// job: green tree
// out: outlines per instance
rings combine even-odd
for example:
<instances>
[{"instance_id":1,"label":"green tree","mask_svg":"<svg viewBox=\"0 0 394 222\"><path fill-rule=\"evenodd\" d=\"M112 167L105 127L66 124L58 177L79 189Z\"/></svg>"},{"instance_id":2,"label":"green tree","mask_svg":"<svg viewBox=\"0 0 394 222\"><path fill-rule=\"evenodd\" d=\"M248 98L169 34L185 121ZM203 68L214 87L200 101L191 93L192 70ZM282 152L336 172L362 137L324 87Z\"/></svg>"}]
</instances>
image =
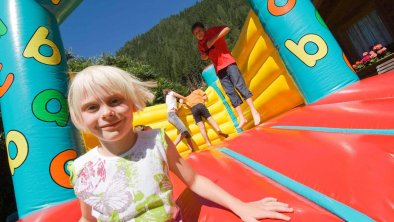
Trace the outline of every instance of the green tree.
<instances>
[{"instance_id":1,"label":"green tree","mask_svg":"<svg viewBox=\"0 0 394 222\"><path fill-rule=\"evenodd\" d=\"M202 22L207 26L228 25L232 30L226 38L230 48L232 48L237 40L250 7L246 0L204 0L189 8L177 14L163 20L149 31L127 42L117 53L117 55L126 55L138 61L142 61L146 64L150 65L156 74L163 78L171 79L172 82L184 85L197 80L197 84L201 85L202 78L200 77L202 70L211 63L208 61L201 61L196 45L197 41L191 33L191 25L198 20Z\"/></svg>"},{"instance_id":2,"label":"green tree","mask_svg":"<svg viewBox=\"0 0 394 222\"><path fill-rule=\"evenodd\" d=\"M68 61L68 71L72 73L76 73L80 71L89 66L96 65L105 65L114 66L122 69L134 75L141 80L146 81L151 80L156 81L158 85L153 91L155 95L155 99L151 105L165 102L161 91L165 88L169 88L186 95L188 92L187 87L179 83L175 82L168 78L160 76L154 72L152 67L140 61L137 61L132 59L126 55L120 55L116 56L108 54L103 54L96 58L85 58L78 56L72 56Z\"/></svg>"}]
</instances>

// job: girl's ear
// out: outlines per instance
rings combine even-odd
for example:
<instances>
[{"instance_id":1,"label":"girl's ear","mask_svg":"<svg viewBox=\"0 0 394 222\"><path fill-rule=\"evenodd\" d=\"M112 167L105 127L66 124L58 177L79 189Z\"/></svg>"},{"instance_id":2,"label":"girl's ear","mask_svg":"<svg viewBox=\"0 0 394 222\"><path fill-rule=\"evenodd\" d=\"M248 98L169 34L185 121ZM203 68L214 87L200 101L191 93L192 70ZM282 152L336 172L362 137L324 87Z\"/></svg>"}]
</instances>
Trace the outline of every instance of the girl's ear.
<instances>
[{"instance_id":1,"label":"girl's ear","mask_svg":"<svg viewBox=\"0 0 394 222\"><path fill-rule=\"evenodd\" d=\"M132 105L132 111L135 112L138 110L136 106L133 104Z\"/></svg>"}]
</instances>

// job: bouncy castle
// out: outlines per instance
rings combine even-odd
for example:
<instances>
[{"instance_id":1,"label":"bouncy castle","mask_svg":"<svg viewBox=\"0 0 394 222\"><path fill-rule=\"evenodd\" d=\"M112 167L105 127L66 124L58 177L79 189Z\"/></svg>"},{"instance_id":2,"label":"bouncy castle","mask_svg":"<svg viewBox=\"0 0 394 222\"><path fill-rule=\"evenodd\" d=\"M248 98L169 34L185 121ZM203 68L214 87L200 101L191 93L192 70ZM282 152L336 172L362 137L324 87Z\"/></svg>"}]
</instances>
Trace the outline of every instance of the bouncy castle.
<instances>
[{"instance_id":1,"label":"bouncy castle","mask_svg":"<svg viewBox=\"0 0 394 222\"><path fill-rule=\"evenodd\" d=\"M394 89L389 82L394 82L394 73L386 73L360 81L349 65L345 56L332 34L310 1L306 0L277 1L273 0L248 0L252 8L246 20L238 40L232 52L253 95L256 107L262 115L264 123L254 128L249 124L246 131L236 130L237 120L212 66L207 67L202 74L209 87L206 91L208 98L207 107L225 132L230 134L230 138L223 140L207 124L208 134L216 148L207 149L188 109L182 110L181 117L188 126L200 151L190 154L183 143L178 146L178 150L196 170L242 200L252 201L265 196L274 196L293 207L292 221L348 221L355 222L394 221L394 108ZM65 55L58 27L79 4L81 0L9 0L0 2L0 48L7 52L0 55L0 101L6 138L8 158L13 179L18 211L20 221L77 221L80 216L80 209L70 183L66 164L87 149L97 145L97 140L87 133L80 133L71 124L65 95L69 78L66 69ZM186 221L241 221L233 213L199 197L186 188L180 180L173 175L174 197ZM164 128L173 140L178 131L166 121L165 104L148 107L135 115L135 124L143 124L155 128ZM243 108L247 118L252 119L246 104Z\"/></svg>"}]
</instances>

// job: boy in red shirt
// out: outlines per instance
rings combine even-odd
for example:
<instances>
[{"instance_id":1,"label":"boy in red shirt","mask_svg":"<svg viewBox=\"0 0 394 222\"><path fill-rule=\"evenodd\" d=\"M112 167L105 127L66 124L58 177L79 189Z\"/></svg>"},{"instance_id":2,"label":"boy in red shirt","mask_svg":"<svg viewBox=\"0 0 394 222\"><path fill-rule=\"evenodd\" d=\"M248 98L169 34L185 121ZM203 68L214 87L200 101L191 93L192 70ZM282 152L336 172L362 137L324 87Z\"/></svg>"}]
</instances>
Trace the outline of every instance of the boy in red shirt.
<instances>
[{"instance_id":1,"label":"boy in red shirt","mask_svg":"<svg viewBox=\"0 0 394 222\"><path fill-rule=\"evenodd\" d=\"M228 96L239 117L239 124L236 128L242 128L247 122L240 106L243 102L238 93L242 96L249 106L254 120L254 124L256 125L260 124L260 116L253 103L252 94L247 87L234 58L228 48L224 38L230 31L230 27L223 26L213 27L206 29L202 23L198 22L192 26L192 34L199 40L198 45L198 49L201 55L201 59L204 60L210 59L213 64L218 77L224 90Z\"/></svg>"}]
</instances>

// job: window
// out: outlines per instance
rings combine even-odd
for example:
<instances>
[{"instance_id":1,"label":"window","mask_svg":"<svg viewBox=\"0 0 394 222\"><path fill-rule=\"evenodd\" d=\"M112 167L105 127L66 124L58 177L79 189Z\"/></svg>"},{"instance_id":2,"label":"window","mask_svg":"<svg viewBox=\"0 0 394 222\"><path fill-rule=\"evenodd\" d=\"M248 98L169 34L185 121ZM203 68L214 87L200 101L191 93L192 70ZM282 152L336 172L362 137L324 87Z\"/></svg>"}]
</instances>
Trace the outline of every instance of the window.
<instances>
[{"instance_id":1,"label":"window","mask_svg":"<svg viewBox=\"0 0 394 222\"><path fill-rule=\"evenodd\" d=\"M363 52L370 50L371 46L376 45L374 44L380 43L385 46L386 46L394 42L392 37L375 10L366 16L347 29L346 33L358 55L362 55Z\"/></svg>"}]
</instances>

